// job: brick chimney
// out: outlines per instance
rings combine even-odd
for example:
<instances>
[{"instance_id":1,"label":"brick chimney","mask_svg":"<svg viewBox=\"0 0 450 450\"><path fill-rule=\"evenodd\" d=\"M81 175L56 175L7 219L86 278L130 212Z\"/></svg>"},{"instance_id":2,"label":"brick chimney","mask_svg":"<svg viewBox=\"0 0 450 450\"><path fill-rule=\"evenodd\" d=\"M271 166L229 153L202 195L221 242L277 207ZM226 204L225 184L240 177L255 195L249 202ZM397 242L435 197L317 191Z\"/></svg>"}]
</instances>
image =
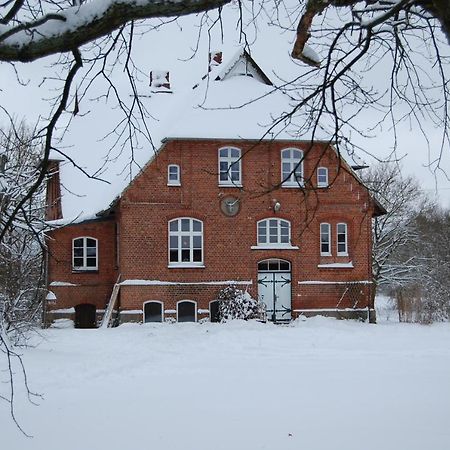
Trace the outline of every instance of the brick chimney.
<instances>
[{"instance_id":1,"label":"brick chimney","mask_svg":"<svg viewBox=\"0 0 450 450\"><path fill-rule=\"evenodd\" d=\"M47 170L46 193L46 206L45 219L50 221L51 220L57 220L62 218L61 194L60 177L60 166L59 168L60 160L49 160Z\"/></svg>"},{"instance_id":2,"label":"brick chimney","mask_svg":"<svg viewBox=\"0 0 450 450\"><path fill-rule=\"evenodd\" d=\"M220 51L213 51L209 53L209 71L210 71L215 67L221 64L222 62L222 52Z\"/></svg>"},{"instance_id":3,"label":"brick chimney","mask_svg":"<svg viewBox=\"0 0 450 450\"><path fill-rule=\"evenodd\" d=\"M150 73L150 85L152 92L158 93L160 92L164 92L168 93L172 92L170 84L169 71L153 70Z\"/></svg>"}]
</instances>

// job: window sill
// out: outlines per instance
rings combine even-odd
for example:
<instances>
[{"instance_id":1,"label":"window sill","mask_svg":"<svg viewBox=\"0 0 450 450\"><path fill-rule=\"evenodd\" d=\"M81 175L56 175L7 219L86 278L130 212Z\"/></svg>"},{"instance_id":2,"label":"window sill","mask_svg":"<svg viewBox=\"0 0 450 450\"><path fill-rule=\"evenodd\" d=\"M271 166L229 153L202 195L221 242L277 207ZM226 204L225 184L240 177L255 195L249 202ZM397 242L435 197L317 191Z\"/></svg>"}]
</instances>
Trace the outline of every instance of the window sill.
<instances>
[{"instance_id":1,"label":"window sill","mask_svg":"<svg viewBox=\"0 0 450 450\"><path fill-rule=\"evenodd\" d=\"M348 253L337 253L337 256L340 257L347 257L349 256Z\"/></svg>"},{"instance_id":2,"label":"window sill","mask_svg":"<svg viewBox=\"0 0 450 450\"><path fill-rule=\"evenodd\" d=\"M97 273L99 272L98 268L72 268L72 273Z\"/></svg>"},{"instance_id":3,"label":"window sill","mask_svg":"<svg viewBox=\"0 0 450 450\"><path fill-rule=\"evenodd\" d=\"M167 186L172 187L181 187L181 183L167 183Z\"/></svg>"},{"instance_id":4,"label":"window sill","mask_svg":"<svg viewBox=\"0 0 450 450\"><path fill-rule=\"evenodd\" d=\"M205 265L202 263L198 264L192 263L183 263L185 264L177 263L172 263L167 266L169 268L205 268Z\"/></svg>"},{"instance_id":5,"label":"window sill","mask_svg":"<svg viewBox=\"0 0 450 450\"><path fill-rule=\"evenodd\" d=\"M299 248L298 246L286 245L257 245L255 246L251 246L252 251L253 250L298 250Z\"/></svg>"},{"instance_id":6,"label":"window sill","mask_svg":"<svg viewBox=\"0 0 450 450\"><path fill-rule=\"evenodd\" d=\"M330 186L328 184L326 185L317 185L317 188L320 189L326 189Z\"/></svg>"},{"instance_id":7,"label":"window sill","mask_svg":"<svg viewBox=\"0 0 450 450\"><path fill-rule=\"evenodd\" d=\"M354 268L353 263L351 260L350 262L344 263L334 263L322 264L318 264L317 268L336 269L350 269Z\"/></svg>"},{"instance_id":8,"label":"window sill","mask_svg":"<svg viewBox=\"0 0 450 450\"><path fill-rule=\"evenodd\" d=\"M282 188L293 189L299 189L304 188L304 183L299 183L295 184L282 184L281 186Z\"/></svg>"},{"instance_id":9,"label":"window sill","mask_svg":"<svg viewBox=\"0 0 450 450\"><path fill-rule=\"evenodd\" d=\"M220 183L217 185L221 188L241 188L243 187L242 183Z\"/></svg>"}]
</instances>

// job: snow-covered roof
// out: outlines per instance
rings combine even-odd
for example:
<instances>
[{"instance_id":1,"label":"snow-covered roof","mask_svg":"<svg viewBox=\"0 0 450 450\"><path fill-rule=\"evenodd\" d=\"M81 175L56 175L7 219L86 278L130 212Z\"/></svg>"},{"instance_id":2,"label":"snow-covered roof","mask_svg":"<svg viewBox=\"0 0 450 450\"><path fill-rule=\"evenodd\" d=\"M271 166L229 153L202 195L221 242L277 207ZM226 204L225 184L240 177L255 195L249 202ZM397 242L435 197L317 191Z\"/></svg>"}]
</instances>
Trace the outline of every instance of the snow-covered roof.
<instances>
[{"instance_id":1,"label":"snow-covered roof","mask_svg":"<svg viewBox=\"0 0 450 450\"><path fill-rule=\"evenodd\" d=\"M51 223L59 225L93 219L117 198L130 182L155 155L165 139L196 138L239 139L293 139L295 135L295 127L286 126L284 122L274 123L275 120L292 109L291 99L277 88L273 86L271 81L246 51L240 49L220 64L212 67L210 71L198 85L175 89L170 93L151 93L150 88L141 99L144 105L151 114L152 119L147 123L153 142L145 148L133 148L132 154L117 148L101 156L87 149L93 144L81 129L75 132L76 138L73 142L72 157L86 174L90 174L91 178L84 176L71 160L67 159L60 164L62 191L62 203L63 219ZM103 117L114 116L114 111L107 110L107 106L98 105L100 109L105 108ZM55 159L65 159L57 155L51 155Z\"/></svg>"}]
</instances>

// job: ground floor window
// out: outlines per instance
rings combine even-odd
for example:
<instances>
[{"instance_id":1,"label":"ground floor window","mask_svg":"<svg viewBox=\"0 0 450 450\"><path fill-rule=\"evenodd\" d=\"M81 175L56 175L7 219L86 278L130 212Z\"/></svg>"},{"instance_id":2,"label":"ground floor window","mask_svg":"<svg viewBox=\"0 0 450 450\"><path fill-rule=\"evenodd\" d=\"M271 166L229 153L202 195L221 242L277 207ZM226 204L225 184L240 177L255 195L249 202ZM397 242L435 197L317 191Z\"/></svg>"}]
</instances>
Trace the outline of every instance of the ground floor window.
<instances>
[{"instance_id":1,"label":"ground floor window","mask_svg":"<svg viewBox=\"0 0 450 450\"><path fill-rule=\"evenodd\" d=\"M184 300L177 303L177 322L197 322L197 305L195 301L188 300Z\"/></svg>"},{"instance_id":2,"label":"ground floor window","mask_svg":"<svg viewBox=\"0 0 450 450\"><path fill-rule=\"evenodd\" d=\"M219 314L219 301L217 300L213 300L215 301L211 301L209 305L210 315L210 321L213 322L218 322L220 321Z\"/></svg>"},{"instance_id":3,"label":"ground floor window","mask_svg":"<svg viewBox=\"0 0 450 450\"><path fill-rule=\"evenodd\" d=\"M144 303L144 323L155 322L163 322L163 303L159 301L149 301Z\"/></svg>"}]
</instances>

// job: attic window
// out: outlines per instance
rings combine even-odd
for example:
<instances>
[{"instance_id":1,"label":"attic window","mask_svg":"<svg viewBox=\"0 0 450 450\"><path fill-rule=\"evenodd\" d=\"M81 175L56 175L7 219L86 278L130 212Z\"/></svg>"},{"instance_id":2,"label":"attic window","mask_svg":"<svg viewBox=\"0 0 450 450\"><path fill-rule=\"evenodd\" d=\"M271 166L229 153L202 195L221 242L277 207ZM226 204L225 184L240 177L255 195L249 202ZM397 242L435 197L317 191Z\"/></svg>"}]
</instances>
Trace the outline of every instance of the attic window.
<instances>
[{"instance_id":1,"label":"attic window","mask_svg":"<svg viewBox=\"0 0 450 450\"><path fill-rule=\"evenodd\" d=\"M235 186L240 187L242 186L241 155L241 150L237 148L229 147L219 149L219 186Z\"/></svg>"},{"instance_id":2,"label":"attic window","mask_svg":"<svg viewBox=\"0 0 450 450\"><path fill-rule=\"evenodd\" d=\"M168 166L168 178L167 185L170 186L181 186L180 175L180 166L175 164L172 164Z\"/></svg>"}]
</instances>

